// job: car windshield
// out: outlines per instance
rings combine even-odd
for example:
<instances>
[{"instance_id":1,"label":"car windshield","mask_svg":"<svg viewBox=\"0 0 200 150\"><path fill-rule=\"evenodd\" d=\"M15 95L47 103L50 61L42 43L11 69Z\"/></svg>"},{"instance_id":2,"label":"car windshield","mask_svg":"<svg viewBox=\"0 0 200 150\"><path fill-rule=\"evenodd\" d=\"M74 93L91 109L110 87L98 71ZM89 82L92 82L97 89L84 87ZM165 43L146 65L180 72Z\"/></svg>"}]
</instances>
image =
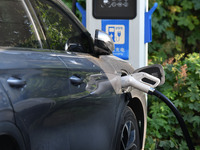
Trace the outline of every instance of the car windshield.
<instances>
[{"instance_id":1,"label":"car windshield","mask_svg":"<svg viewBox=\"0 0 200 150\"><path fill-rule=\"evenodd\" d=\"M41 46L39 43L38 37L36 36L33 23L32 24L30 16L28 13L23 1L19 0L0 0L0 46L17 47L23 47L40 48Z\"/></svg>"}]
</instances>

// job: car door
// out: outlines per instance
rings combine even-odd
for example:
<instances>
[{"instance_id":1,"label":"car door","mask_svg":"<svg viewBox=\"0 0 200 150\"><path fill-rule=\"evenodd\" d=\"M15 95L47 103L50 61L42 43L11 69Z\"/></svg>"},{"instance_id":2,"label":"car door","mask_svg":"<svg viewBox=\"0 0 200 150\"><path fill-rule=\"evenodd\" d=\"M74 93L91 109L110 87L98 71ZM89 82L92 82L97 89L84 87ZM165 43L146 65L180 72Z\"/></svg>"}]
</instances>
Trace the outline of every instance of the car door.
<instances>
[{"instance_id":1,"label":"car door","mask_svg":"<svg viewBox=\"0 0 200 150\"><path fill-rule=\"evenodd\" d=\"M70 81L70 97L72 102L70 103L71 107L71 121L72 127L70 131L70 135L71 145L72 149L78 150L82 147L89 149L95 149L99 150L104 149L106 150L113 149L112 145L117 136L116 137L117 119L118 111L120 100L123 104L122 96L116 94L118 89L112 85L110 80L117 80L120 76L112 74L114 71L112 67L101 59L97 58L87 55L82 55L75 53L77 54L69 59L65 56L62 55L60 56L64 62L68 64L69 75ZM106 70L108 68L111 70ZM77 145L77 141L79 141Z\"/></svg>"},{"instance_id":2,"label":"car door","mask_svg":"<svg viewBox=\"0 0 200 150\"><path fill-rule=\"evenodd\" d=\"M121 97L115 93L118 86L111 85L109 80L119 77L118 74L110 64L106 61L106 57L98 58L93 56L93 44L92 39L89 34L79 22L60 1L34 0L36 1L31 1L41 23L48 43L49 43L51 49L56 49L55 53L62 61L66 66L68 71L69 87L69 97L63 97L63 99L67 98L66 102L69 113L68 114L70 122L65 130L65 136L68 136L70 143L70 149L75 150L84 149L91 150L89 149L101 150L112 149L112 144L115 138L115 132L117 127L116 123L117 105ZM55 42L58 38L60 42ZM66 47L68 51L64 51ZM61 121L58 117L57 120ZM55 34L57 36L51 36ZM58 132L56 136L59 136Z\"/></svg>"}]
</instances>

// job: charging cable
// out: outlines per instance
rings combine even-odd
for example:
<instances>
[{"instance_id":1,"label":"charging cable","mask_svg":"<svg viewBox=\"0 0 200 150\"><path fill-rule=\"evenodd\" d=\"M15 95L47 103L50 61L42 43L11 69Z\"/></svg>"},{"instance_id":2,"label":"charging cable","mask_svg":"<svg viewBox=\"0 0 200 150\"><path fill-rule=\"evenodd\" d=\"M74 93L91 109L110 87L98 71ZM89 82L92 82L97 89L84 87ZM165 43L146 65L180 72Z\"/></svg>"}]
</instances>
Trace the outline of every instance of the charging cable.
<instances>
[{"instance_id":1,"label":"charging cable","mask_svg":"<svg viewBox=\"0 0 200 150\"><path fill-rule=\"evenodd\" d=\"M195 150L195 149L191 140L188 130L182 117L180 113L173 103L164 95L160 92L155 89L154 88L158 86L161 80L147 73L143 72L138 72L140 73L135 73L131 75L125 76L122 77L121 80L122 87L126 87L131 86L139 90L151 95L154 95L163 101L169 107L176 117L181 127L182 131L187 143L189 150Z\"/></svg>"},{"instance_id":2,"label":"charging cable","mask_svg":"<svg viewBox=\"0 0 200 150\"><path fill-rule=\"evenodd\" d=\"M173 103L164 95L162 93L155 89L155 90L147 92L149 93L147 94L154 95L163 101L172 111L176 117L181 127L182 131L187 143L187 145L189 149L190 150L195 150L195 149L191 140L191 138L188 131L184 121L180 113Z\"/></svg>"}]
</instances>

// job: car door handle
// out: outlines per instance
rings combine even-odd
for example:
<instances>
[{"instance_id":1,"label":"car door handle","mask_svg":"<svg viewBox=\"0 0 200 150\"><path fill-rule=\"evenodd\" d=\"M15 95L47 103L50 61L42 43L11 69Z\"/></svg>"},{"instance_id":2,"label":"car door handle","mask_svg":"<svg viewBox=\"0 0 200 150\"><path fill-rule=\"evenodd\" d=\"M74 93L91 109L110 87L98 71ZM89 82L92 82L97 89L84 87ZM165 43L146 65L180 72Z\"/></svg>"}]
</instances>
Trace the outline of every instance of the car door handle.
<instances>
[{"instance_id":1,"label":"car door handle","mask_svg":"<svg viewBox=\"0 0 200 150\"><path fill-rule=\"evenodd\" d=\"M83 79L82 78L75 75L74 75L70 77L70 80L71 84L75 85L76 86L77 86L83 83Z\"/></svg>"},{"instance_id":2,"label":"car door handle","mask_svg":"<svg viewBox=\"0 0 200 150\"><path fill-rule=\"evenodd\" d=\"M9 77L7 80L8 84L11 86L17 87L21 87L25 85L26 83L26 81L22 79L14 77Z\"/></svg>"}]
</instances>

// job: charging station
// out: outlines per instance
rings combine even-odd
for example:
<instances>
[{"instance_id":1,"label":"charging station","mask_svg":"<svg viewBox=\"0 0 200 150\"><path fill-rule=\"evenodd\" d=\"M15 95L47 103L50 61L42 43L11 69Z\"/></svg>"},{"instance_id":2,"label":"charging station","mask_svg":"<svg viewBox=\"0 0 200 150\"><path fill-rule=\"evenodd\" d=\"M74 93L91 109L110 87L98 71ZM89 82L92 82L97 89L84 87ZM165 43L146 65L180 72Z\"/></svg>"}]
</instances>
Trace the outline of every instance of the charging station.
<instances>
[{"instance_id":1,"label":"charging station","mask_svg":"<svg viewBox=\"0 0 200 150\"><path fill-rule=\"evenodd\" d=\"M148 43L152 41L151 20L151 16L157 6L156 2L154 6L149 12L148 9L148 0L86 0L86 11L77 3L77 7L82 14L82 22L86 27L93 37L96 29L101 30L109 34L112 38L115 44L115 49L112 54L127 61L135 68L139 68L147 65L148 59Z\"/></svg>"},{"instance_id":2,"label":"charging station","mask_svg":"<svg viewBox=\"0 0 200 150\"><path fill-rule=\"evenodd\" d=\"M96 28L102 30L107 33L111 36L115 44L115 50L113 51L113 55L128 61L134 68L138 68L147 65L147 47L145 42L144 44L144 21L145 17L144 17L146 9L146 4L147 4L146 0L91 0L87 0L86 7L86 27L93 36Z\"/></svg>"}]
</instances>

